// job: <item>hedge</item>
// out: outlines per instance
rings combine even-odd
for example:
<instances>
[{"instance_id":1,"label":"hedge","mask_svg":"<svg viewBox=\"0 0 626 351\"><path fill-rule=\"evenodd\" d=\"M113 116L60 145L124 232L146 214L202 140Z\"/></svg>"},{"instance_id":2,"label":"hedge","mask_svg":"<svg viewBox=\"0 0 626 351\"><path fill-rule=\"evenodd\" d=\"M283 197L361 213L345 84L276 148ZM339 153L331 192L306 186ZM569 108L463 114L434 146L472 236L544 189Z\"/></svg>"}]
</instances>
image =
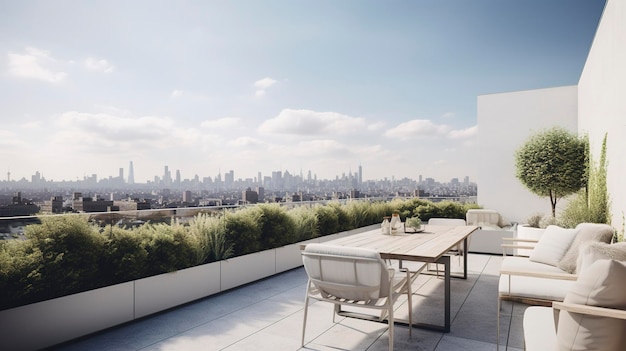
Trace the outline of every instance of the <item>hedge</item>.
<instances>
[{"instance_id":1,"label":"hedge","mask_svg":"<svg viewBox=\"0 0 626 351\"><path fill-rule=\"evenodd\" d=\"M321 236L379 223L383 216L399 213L404 221L407 217L418 216L424 220L434 217L465 218L466 209L479 207L477 205L446 202L435 203L418 199L408 199L385 202L349 202L343 205L337 202L326 205L306 205L290 209L274 204L264 204L227 211L217 214L197 214L189 223L145 224L139 227L129 228L107 225L103 227L91 221L84 215L69 215L41 217L39 223L25 227L26 240L0 241L0 310L172 271L286 245Z\"/></svg>"}]
</instances>

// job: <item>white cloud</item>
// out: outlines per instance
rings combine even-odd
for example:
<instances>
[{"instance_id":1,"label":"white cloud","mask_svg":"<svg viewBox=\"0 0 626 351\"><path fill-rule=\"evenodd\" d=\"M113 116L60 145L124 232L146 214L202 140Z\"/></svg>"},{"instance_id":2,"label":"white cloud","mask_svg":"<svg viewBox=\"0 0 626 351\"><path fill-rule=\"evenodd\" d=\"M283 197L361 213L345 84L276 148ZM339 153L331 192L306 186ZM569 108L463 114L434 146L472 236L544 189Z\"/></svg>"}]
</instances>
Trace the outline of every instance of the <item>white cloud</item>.
<instances>
[{"instance_id":1,"label":"white cloud","mask_svg":"<svg viewBox=\"0 0 626 351\"><path fill-rule=\"evenodd\" d=\"M110 73L114 71L115 67L106 60L104 59L98 59L90 57L84 61L84 67L90 71L92 71L102 73Z\"/></svg>"},{"instance_id":2,"label":"white cloud","mask_svg":"<svg viewBox=\"0 0 626 351\"><path fill-rule=\"evenodd\" d=\"M398 138L402 140L410 139L420 137L437 137L444 136L450 131L450 127L446 125L438 125L429 120L412 120L400 124L394 128L388 129L384 134L385 136L393 138Z\"/></svg>"},{"instance_id":3,"label":"white cloud","mask_svg":"<svg viewBox=\"0 0 626 351\"><path fill-rule=\"evenodd\" d=\"M262 79L258 80L254 83L254 87L256 88L255 95L258 97L264 96L266 94L266 90L275 84L277 81L271 78L267 77Z\"/></svg>"},{"instance_id":4,"label":"white cloud","mask_svg":"<svg viewBox=\"0 0 626 351\"><path fill-rule=\"evenodd\" d=\"M308 110L301 110L283 109L277 116L262 123L258 130L262 133L273 134L315 135L322 135L327 134L334 135L350 133L367 128L364 119L352 117L334 112L319 112Z\"/></svg>"},{"instance_id":5,"label":"white cloud","mask_svg":"<svg viewBox=\"0 0 626 351\"><path fill-rule=\"evenodd\" d=\"M56 66L56 60L50 56L48 52L31 47L27 47L24 54L8 53L8 73L18 77L36 79L54 83L58 83L63 81L67 75L63 71L56 71L49 66Z\"/></svg>"},{"instance_id":6,"label":"white cloud","mask_svg":"<svg viewBox=\"0 0 626 351\"><path fill-rule=\"evenodd\" d=\"M254 138L248 137L240 137L235 139L234 139L228 143L232 146L241 147L259 147L267 145L262 141Z\"/></svg>"},{"instance_id":7,"label":"white cloud","mask_svg":"<svg viewBox=\"0 0 626 351\"><path fill-rule=\"evenodd\" d=\"M235 117L224 117L226 118L222 118L214 120L208 120L204 121L201 123L201 127L209 129L222 129L231 127L236 126L240 123L240 119Z\"/></svg>"},{"instance_id":8,"label":"white cloud","mask_svg":"<svg viewBox=\"0 0 626 351\"><path fill-rule=\"evenodd\" d=\"M477 125L475 126L460 130L453 130L448 133L448 137L451 139L463 139L472 137L476 135L478 131L478 127Z\"/></svg>"},{"instance_id":9,"label":"white cloud","mask_svg":"<svg viewBox=\"0 0 626 351\"><path fill-rule=\"evenodd\" d=\"M26 122L20 125L22 128L27 129L35 129L40 128L40 121L29 121L31 122Z\"/></svg>"},{"instance_id":10,"label":"white cloud","mask_svg":"<svg viewBox=\"0 0 626 351\"><path fill-rule=\"evenodd\" d=\"M165 142L170 143L169 139L175 139L177 130L174 121L167 117L161 117L147 116L135 118L129 117L122 117L103 113L97 114L85 113L70 111L60 115L56 122L61 129L60 134L73 140L65 140L61 142L80 145L79 139L88 145L112 146L117 145L132 145L138 143L151 144L155 147L163 146ZM183 136L184 133L177 133Z\"/></svg>"},{"instance_id":11,"label":"white cloud","mask_svg":"<svg viewBox=\"0 0 626 351\"><path fill-rule=\"evenodd\" d=\"M170 95L171 98L177 98L182 96L183 95L183 91L181 90L173 90Z\"/></svg>"}]
</instances>

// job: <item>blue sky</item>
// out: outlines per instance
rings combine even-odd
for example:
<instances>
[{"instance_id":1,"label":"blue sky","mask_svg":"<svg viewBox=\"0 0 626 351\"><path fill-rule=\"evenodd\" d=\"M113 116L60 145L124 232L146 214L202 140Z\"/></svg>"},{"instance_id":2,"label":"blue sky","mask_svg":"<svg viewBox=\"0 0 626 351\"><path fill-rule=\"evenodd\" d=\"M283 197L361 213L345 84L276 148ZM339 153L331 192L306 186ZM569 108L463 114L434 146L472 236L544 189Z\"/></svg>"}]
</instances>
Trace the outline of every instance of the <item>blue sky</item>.
<instances>
[{"instance_id":1,"label":"blue sky","mask_svg":"<svg viewBox=\"0 0 626 351\"><path fill-rule=\"evenodd\" d=\"M235 170L235 178L252 178L279 170L295 173L311 171L320 178L331 178L363 167L365 179L432 177L442 181L476 175L477 95L577 84L605 2L587 0L276 1L145 1L2 1L0 9L0 162L15 180L40 172L49 180L76 180L88 175L115 176L133 160L136 181L143 182L163 173L163 166L180 170L183 178L204 177Z\"/></svg>"}]
</instances>

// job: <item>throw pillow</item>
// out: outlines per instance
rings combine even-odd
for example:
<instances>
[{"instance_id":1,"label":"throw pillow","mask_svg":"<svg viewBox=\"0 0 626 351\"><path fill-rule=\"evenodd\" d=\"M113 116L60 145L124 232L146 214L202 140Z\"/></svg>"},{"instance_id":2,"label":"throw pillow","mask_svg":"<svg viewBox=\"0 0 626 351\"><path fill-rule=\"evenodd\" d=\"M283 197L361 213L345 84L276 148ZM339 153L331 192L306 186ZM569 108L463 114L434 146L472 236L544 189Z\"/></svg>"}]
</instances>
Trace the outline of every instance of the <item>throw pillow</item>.
<instances>
[{"instance_id":1,"label":"throw pillow","mask_svg":"<svg viewBox=\"0 0 626 351\"><path fill-rule=\"evenodd\" d=\"M581 244L592 241L599 242L610 243L614 234L614 230L611 226L606 224L586 223L581 223L575 228L579 231L573 242L559 263L558 268L571 274L576 273L577 261Z\"/></svg>"},{"instance_id":2,"label":"throw pillow","mask_svg":"<svg viewBox=\"0 0 626 351\"><path fill-rule=\"evenodd\" d=\"M529 257L530 261L551 265L556 267L570 246L577 233L577 229L567 229L554 225L550 225L545 230Z\"/></svg>"},{"instance_id":3,"label":"throw pillow","mask_svg":"<svg viewBox=\"0 0 626 351\"><path fill-rule=\"evenodd\" d=\"M626 242L621 242L613 244L609 244L601 242L588 242L581 246L577 263L577 271L579 275L587 268L596 261L600 259L612 259L620 261L626 261Z\"/></svg>"},{"instance_id":4,"label":"throw pillow","mask_svg":"<svg viewBox=\"0 0 626 351\"><path fill-rule=\"evenodd\" d=\"M622 350L626 340L626 320L560 311L557 332L558 345L560 350ZM569 303L620 309L626 308L626 262L611 260L599 260L592 264L588 269L584 270L563 301Z\"/></svg>"}]
</instances>

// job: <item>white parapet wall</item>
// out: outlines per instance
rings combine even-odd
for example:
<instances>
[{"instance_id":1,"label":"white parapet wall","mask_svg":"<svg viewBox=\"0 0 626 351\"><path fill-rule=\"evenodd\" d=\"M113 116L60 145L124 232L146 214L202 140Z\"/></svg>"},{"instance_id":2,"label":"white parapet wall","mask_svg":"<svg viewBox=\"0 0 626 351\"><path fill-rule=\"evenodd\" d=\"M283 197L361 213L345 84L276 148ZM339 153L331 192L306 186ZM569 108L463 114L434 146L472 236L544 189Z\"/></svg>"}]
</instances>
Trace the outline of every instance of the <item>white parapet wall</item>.
<instances>
[{"instance_id":1,"label":"white parapet wall","mask_svg":"<svg viewBox=\"0 0 626 351\"><path fill-rule=\"evenodd\" d=\"M592 158L598 159L603 138L607 134L607 156L608 166L607 185L611 203L612 226L618 230L623 231L624 222L623 217L626 212L626 193L623 179L626 174L626 156L624 152L626 146L626 1L620 0L608 0L581 76L578 86L579 103L578 101L579 133L589 135Z\"/></svg>"},{"instance_id":2,"label":"white parapet wall","mask_svg":"<svg viewBox=\"0 0 626 351\"><path fill-rule=\"evenodd\" d=\"M509 221L524 223L529 216L538 213L549 214L551 209L549 199L538 197L525 188L515 176L515 153L526 141L533 134L555 126L577 133L577 85L560 87L484 95L478 96L478 151L482 155L478 159L478 203L485 208L496 210Z\"/></svg>"}]
</instances>

